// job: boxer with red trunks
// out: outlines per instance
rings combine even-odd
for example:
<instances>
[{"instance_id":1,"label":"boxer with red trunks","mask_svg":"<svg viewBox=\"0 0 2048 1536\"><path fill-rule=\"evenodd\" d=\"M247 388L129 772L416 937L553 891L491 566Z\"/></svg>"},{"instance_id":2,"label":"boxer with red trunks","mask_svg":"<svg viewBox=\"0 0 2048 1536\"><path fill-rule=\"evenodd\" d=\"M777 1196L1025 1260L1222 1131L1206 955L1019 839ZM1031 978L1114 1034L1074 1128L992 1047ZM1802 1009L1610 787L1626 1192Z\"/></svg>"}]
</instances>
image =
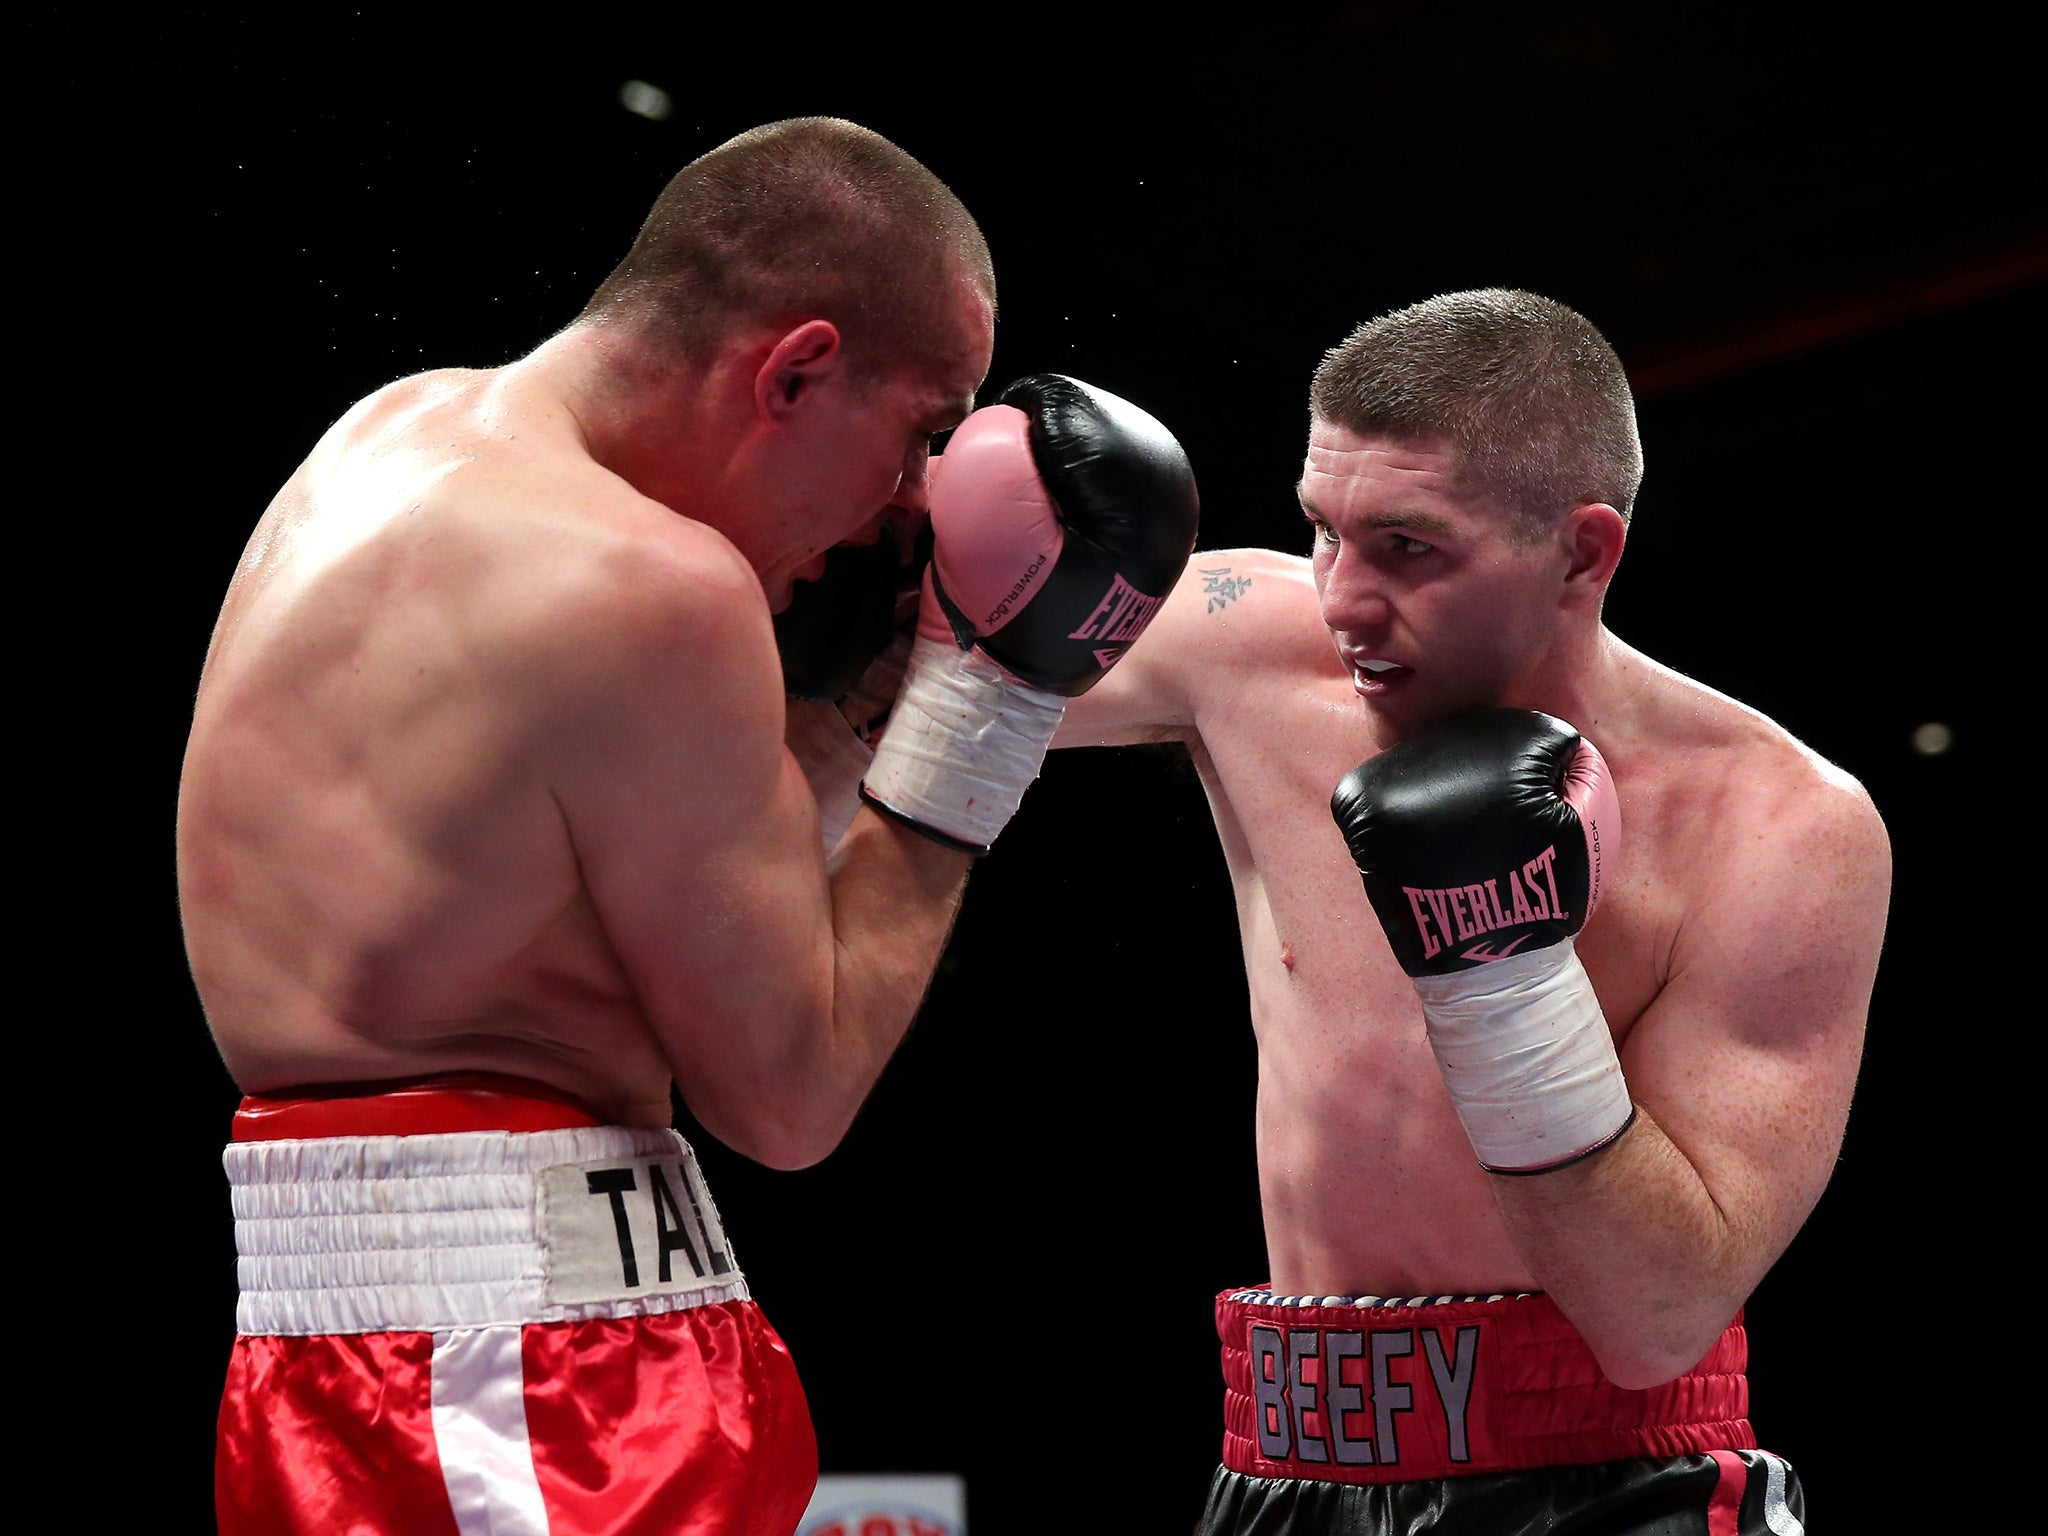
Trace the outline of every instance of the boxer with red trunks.
<instances>
[{"instance_id":1,"label":"boxer with red trunks","mask_svg":"<svg viewBox=\"0 0 2048 1536\"><path fill-rule=\"evenodd\" d=\"M1497 289L1441 295L1358 326L1316 369L1299 503L1310 527L1308 559L1253 548L1198 553L1131 659L1067 713L1055 746L1182 742L1201 776L1235 888L1258 1065L1255 1137L1269 1272L1257 1291L1226 1290L1215 1303L1226 1385L1224 1446L1200 1528L1207 1536L1284 1530L1368 1536L1597 1530L1605 1536L1792 1536L1804 1522L1805 1488L1751 1430L1744 1309L1825 1188L1845 1126L1887 914L1891 863L1886 832L1864 789L1769 718L1635 651L1604 625L1601 605L1622 554L1642 466L1632 398L1619 359L1584 317L1539 295Z\"/></svg>"},{"instance_id":2,"label":"boxer with red trunks","mask_svg":"<svg viewBox=\"0 0 2048 1536\"><path fill-rule=\"evenodd\" d=\"M217 1474L224 1527L252 1531L350 1530L442 1536L473 1532L711 1532L794 1529L816 1479L816 1449L800 1383L787 1350L750 1296L688 1144L672 1129L608 1126L543 1085L471 1073L365 1090L244 1099L226 1157L241 1257L237 1333L220 1414Z\"/></svg>"},{"instance_id":3,"label":"boxer with red trunks","mask_svg":"<svg viewBox=\"0 0 2048 1536\"><path fill-rule=\"evenodd\" d=\"M1180 446L1142 409L1070 378L1035 374L973 410L991 356L995 287L983 237L953 194L896 145L842 120L798 119L749 131L689 163L659 196L629 252L573 323L509 365L402 378L344 413L272 501L235 572L203 667L179 792L178 881L188 955L216 1046L245 1097L227 1149L242 1285L215 1457L218 1527L228 1536L346 1531L414 1536L702 1536L793 1531L815 1483L818 1450L791 1356L757 1307L691 1149L672 1126L672 1092L708 1133L769 1167L804 1167L835 1147L910 1023L947 936L971 865L1013 814L1066 707L1120 659L1178 576L1195 539L1196 491ZM882 655L905 578L918 576L914 644ZM955 460L931 475L932 438L957 425Z\"/></svg>"}]
</instances>

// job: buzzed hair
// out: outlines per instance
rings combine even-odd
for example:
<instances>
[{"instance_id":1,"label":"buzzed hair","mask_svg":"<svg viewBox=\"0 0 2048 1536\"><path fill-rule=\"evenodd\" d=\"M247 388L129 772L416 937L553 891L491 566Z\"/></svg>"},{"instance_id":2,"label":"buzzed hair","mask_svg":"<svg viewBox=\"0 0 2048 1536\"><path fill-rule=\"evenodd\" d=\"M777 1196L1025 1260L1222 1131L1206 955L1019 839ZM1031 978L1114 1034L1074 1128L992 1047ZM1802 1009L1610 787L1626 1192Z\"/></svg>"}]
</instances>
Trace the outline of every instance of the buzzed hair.
<instances>
[{"instance_id":1,"label":"buzzed hair","mask_svg":"<svg viewBox=\"0 0 2048 1536\"><path fill-rule=\"evenodd\" d=\"M811 117L774 122L736 136L685 165L660 193L630 249L577 318L627 324L692 361L705 361L724 339L750 327L823 318L840 328L849 367L862 378L944 354L958 326L958 281L965 276L995 305L993 270L985 238L960 200L924 165L877 133L839 118Z\"/></svg>"},{"instance_id":2,"label":"buzzed hair","mask_svg":"<svg viewBox=\"0 0 2048 1536\"><path fill-rule=\"evenodd\" d=\"M1313 417L1358 433L1408 439L1449 438L1463 479L1513 508L1515 536L1540 539L1572 506L1604 502L1629 519L1644 469L1633 399L1620 359L1606 340L1584 317L1561 303L1521 290L1491 288L1442 294L1366 322L1326 354L1313 377L1309 400Z\"/></svg>"}]
</instances>

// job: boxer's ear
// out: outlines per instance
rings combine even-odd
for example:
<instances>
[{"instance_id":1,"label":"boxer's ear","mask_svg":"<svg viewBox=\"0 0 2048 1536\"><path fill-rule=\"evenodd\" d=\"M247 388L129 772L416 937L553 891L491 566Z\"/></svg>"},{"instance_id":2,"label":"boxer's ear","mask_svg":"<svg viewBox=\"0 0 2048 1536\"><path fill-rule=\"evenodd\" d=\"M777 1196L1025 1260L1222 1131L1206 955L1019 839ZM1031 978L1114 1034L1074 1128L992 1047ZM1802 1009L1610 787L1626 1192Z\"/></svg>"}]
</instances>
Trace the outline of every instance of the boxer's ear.
<instances>
[{"instance_id":1,"label":"boxer's ear","mask_svg":"<svg viewBox=\"0 0 2048 1536\"><path fill-rule=\"evenodd\" d=\"M786 421L802 408L817 385L843 371L844 357L840 334L832 323L820 318L800 323L777 339L757 370L754 381L754 398L759 415L770 421Z\"/></svg>"},{"instance_id":2,"label":"boxer's ear","mask_svg":"<svg viewBox=\"0 0 2048 1536\"><path fill-rule=\"evenodd\" d=\"M1612 578L1625 546L1628 526L1617 509L1605 503L1586 503L1572 509L1561 526L1561 540L1567 562L1564 574L1563 605L1577 608L1598 600Z\"/></svg>"}]
</instances>

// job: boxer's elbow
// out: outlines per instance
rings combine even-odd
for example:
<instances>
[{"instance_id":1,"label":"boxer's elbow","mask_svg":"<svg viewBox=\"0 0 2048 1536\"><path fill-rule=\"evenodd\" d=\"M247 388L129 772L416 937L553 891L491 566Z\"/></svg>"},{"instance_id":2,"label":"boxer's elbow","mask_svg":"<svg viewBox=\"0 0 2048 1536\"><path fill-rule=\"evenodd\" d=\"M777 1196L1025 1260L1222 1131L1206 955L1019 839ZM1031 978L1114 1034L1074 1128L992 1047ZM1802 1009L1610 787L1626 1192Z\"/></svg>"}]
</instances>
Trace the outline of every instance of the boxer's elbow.
<instances>
[{"instance_id":1,"label":"boxer's elbow","mask_svg":"<svg viewBox=\"0 0 2048 1536\"><path fill-rule=\"evenodd\" d=\"M692 1032L674 1031L669 1036L671 1072L679 1095L698 1126L723 1146L771 1170L796 1171L816 1165L841 1144L863 1097L841 1060L828 1007L799 995L778 995L769 1009L721 1015L715 1027L705 1027L701 1011Z\"/></svg>"},{"instance_id":2,"label":"boxer's elbow","mask_svg":"<svg viewBox=\"0 0 2048 1536\"><path fill-rule=\"evenodd\" d=\"M692 1109L706 1129L726 1146L753 1161L776 1171L796 1171L816 1165L838 1147L851 1123L852 1113L798 1084L782 1081L757 1081L749 1092L732 1097L709 1113Z\"/></svg>"},{"instance_id":3,"label":"boxer's elbow","mask_svg":"<svg viewBox=\"0 0 2048 1536\"><path fill-rule=\"evenodd\" d=\"M750 1160L776 1172L796 1172L815 1166L832 1150L831 1146L808 1141L799 1141L782 1138L763 1138L744 1141L727 1141L728 1145Z\"/></svg>"},{"instance_id":4,"label":"boxer's elbow","mask_svg":"<svg viewBox=\"0 0 2048 1536\"><path fill-rule=\"evenodd\" d=\"M1719 1322L1667 1319L1641 1320L1637 1326L1581 1331L1604 1377L1616 1387L1634 1391L1648 1390L1665 1385L1698 1367L1726 1331L1726 1318Z\"/></svg>"},{"instance_id":5,"label":"boxer's elbow","mask_svg":"<svg viewBox=\"0 0 2048 1536\"><path fill-rule=\"evenodd\" d=\"M817 1165L837 1147L843 1138L843 1129L825 1130L815 1127L777 1124L761 1128L749 1137L747 1143L735 1148L752 1160L776 1171L798 1171Z\"/></svg>"},{"instance_id":6,"label":"boxer's elbow","mask_svg":"<svg viewBox=\"0 0 2048 1536\"><path fill-rule=\"evenodd\" d=\"M1643 1351L1639 1350L1624 1352L1595 1349L1594 1353L1603 1375L1613 1385L1624 1390L1641 1391L1659 1387L1685 1374L1699 1357L1683 1358L1681 1353Z\"/></svg>"},{"instance_id":7,"label":"boxer's elbow","mask_svg":"<svg viewBox=\"0 0 2048 1536\"><path fill-rule=\"evenodd\" d=\"M804 1117L779 1114L772 1105L756 1104L739 1113L696 1114L700 1124L723 1145L752 1161L776 1171L796 1171L815 1166L835 1149L844 1136L844 1127L825 1124Z\"/></svg>"}]
</instances>

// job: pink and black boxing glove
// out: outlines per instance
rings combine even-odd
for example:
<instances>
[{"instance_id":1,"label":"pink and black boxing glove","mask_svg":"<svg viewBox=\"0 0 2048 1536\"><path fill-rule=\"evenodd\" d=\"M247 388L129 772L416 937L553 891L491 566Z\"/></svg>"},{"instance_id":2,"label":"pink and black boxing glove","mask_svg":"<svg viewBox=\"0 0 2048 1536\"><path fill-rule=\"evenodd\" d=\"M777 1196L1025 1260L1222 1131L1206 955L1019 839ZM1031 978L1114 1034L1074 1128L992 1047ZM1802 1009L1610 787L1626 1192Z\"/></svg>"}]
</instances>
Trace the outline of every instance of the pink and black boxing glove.
<instances>
[{"instance_id":1,"label":"pink and black boxing glove","mask_svg":"<svg viewBox=\"0 0 2048 1536\"><path fill-rule=\"evenodd\" d=\"M1481 1164L1494 1173L1540 1173L1576 1160L1616 1139L1633 1120L1634 1110L1605 1017L1575 950L1574 939L1592 916L1613 863L1620 829L1619 805L1608 769L1597 749L1569 724L1538 711L1498 708L1466 713L1378 754L1344 776L1330 804L1395 957L1415 983L1440 1071Z\"/></svg>"},{"instance_id":2,"label":"pink and black boxing glove","mask_svg":"<svg viewBox=\"0 0 2048 1536\"><path fill-rule=\"evenodd\" d=\"M1190 463L1177 440L1156 418L1122 398L1063 375L1039 374L1017 380L958 427L931 472L932 548L909 668L861 791L868 803L936 840L977 854L986 852L1036 776L1068 699L1091 688L1142 633L1185 567L1195 545L1200 504Z\"/></svg>"}]
</instances>

